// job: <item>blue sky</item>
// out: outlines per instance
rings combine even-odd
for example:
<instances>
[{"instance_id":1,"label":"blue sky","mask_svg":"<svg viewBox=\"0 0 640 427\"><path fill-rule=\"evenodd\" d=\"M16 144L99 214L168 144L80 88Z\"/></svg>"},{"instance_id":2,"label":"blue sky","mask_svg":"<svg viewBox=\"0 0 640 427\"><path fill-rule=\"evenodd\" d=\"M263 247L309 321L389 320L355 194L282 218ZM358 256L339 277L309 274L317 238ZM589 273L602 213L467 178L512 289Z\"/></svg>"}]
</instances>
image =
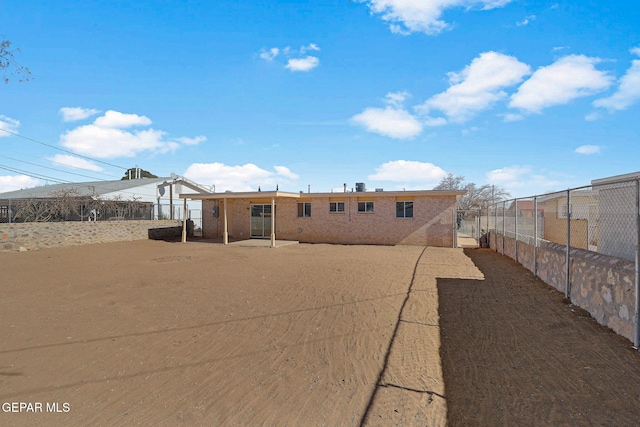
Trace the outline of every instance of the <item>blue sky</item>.
<instances>
[{"instance_id":1,"label":"blue sky","mask_svg":"<svg viewBox=\"0 0 640 427\"><path fill-rule=\"evenodd\" d=\"M0 12L0 33L16 47L15 60L32 71L32 80L21 83L9 73L10 82L0 86L0 127L12 133L0 131L0 192L55 182L119 179L127 168L137 165L162 177L176 172L202 184L216 186L216 191L271 189L323 192L364 181L369 189L432 189L446 173L464 176L469 183L500 185L518 197L589 184L591 180L640 170L640 3L628 1L594 0L541 1L525 0L456 0L196 1L63 1L4 0Z\"/></svg>"}]
</instances>

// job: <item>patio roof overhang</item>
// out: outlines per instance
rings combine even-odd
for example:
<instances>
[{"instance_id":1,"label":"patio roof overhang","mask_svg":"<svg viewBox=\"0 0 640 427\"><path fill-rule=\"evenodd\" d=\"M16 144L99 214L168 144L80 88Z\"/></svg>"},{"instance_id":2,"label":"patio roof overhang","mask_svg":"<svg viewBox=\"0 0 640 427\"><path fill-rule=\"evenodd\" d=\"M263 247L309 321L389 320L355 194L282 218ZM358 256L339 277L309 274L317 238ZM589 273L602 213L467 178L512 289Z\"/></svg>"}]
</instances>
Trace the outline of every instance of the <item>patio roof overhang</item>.
<instances>
[{"instance_id":1,"label":"patio roof overhang","mask_svg":"<svg viewBox=\"0 0 640 427\"><path fill-rule=\"evenodd\" d=\"M317 193L296 193L277 191L228 192L222 193L194 194L180 194L179 197L194 200L211 200L234 199L250 199L258 197L263 198L290 198L323 197L386 197L409 196L461 196L466 194L467 192L463 190L459 191L439 190L411 190L407 191L388 191L366 192L339 192Z\"/></svg>"},{"instance_id":2,"label":"patio roof overhang","mask_svg":"<svg viewBox=\"0 0 640 427\"><path fill-rule=\"evenodd\" d=\"M179 197L182 198L194 200L211 200L234 199L247 199L259 197L264 198L299 198L302 194L277 191L262 191L260 192L230 192L220 193L198 194L180 194Z\"/></svg>"}]
</instances>

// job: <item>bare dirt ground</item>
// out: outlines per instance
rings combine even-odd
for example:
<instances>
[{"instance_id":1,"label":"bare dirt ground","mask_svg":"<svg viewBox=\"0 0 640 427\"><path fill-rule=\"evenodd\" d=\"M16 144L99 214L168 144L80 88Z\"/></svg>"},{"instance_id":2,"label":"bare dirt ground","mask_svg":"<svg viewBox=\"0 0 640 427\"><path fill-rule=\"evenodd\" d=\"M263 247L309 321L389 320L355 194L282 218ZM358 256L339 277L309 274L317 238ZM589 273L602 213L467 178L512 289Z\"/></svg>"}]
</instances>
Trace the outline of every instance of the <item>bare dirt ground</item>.
<instances>
[{"instance_id":1,"label":"bare dirt ground","mask_svg":"<svg viewBox=\"0 0 640 427\"><path fill-rule=\"evenodd\" d=\"M640 412L640 357L628 341L602 327L515 263L490 251L434 248L324 245L293 245L275 249L238 247L192 242L186 244L150 241L139 241L63 248L23 253L0 253L0 421L0 425L216 425L227 426L282 425L300 426L417 425L635 425ZM34 412L11 412L29 403Z\"/></svg>"}]
</instances>

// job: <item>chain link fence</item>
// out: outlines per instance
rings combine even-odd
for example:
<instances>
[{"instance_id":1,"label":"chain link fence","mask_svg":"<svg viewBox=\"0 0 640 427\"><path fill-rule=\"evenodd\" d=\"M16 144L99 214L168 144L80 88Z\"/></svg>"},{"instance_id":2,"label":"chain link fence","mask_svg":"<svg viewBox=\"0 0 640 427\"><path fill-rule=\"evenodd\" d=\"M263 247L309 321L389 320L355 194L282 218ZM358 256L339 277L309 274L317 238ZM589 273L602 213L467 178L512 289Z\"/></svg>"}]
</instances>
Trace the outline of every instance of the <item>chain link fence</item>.
<instances>
[{"instance_id":1,"label":"chain link fence","mask_svg":"<svg viewBox=\"0 0 640 427\"><path fill-rule=\"evenodd\" d=\"M572 264L575 250L581 250L613 257L611 262L620 259L635 263L635 291L636 297L634 347L640 345L640 301L638 289L639 272L640 212L640 177L635 176L631 179L608 179L593 181L591 185L529 197L504 200L491 205L484 211L480 221L490 239L489 246L521 263L538 276L539 248L548 243L557 245L558 250L564 251L562 258L547 263L557 270L545 275L563 279L566 298L571 298L572 277L578 274Z\"/></svg>"},{"instance_id":2,"label":"chain link fence","mask_svg":"<svg viewBox=\"0 0 640 427\"><path fill-rule=\"evenodd\" d=\"M635 261L638 231L638 211L637 192L638 180L600 185L587 186L525 198L519 198L501 201L488 207L481 218L482 230L493 231L500 237L509 237L535 246L541 240Z\"/></svg>"},{"instance_id":3,"label":"chain link fence","mask_svg":"<svg viewBox=\"0 0 640 427\"><path fill-rule=\"evenodd\" d=\"M80 200L60 198L51 198L49 199L21 199L0 201L0 223L51 222L76 221L111 221L134 220L183 220L185 215L183 203L163 204L144 202L132 200L94 200L90 198ZM202 229L202 212L199 204L197 209L192 209L188 204L186 216L194 221L196 233Z\"/></svg>"}]
</instances>

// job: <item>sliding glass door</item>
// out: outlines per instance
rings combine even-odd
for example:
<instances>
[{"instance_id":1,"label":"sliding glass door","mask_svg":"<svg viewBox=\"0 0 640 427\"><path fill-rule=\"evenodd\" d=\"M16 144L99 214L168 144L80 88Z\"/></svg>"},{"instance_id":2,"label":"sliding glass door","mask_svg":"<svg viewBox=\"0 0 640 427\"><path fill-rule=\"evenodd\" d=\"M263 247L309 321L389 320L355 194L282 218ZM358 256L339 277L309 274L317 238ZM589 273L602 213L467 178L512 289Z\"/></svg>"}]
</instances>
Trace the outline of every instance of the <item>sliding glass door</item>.
<instances>
[{"instance_id":1,"label":"sliding glass door","mask_svg":"<svg viewBox=\"0 0 640 427\"><path fill-rule=\"evenodd\" d=\"M255 204L251 206L251 238L268 238L271 234L271 226L272 206L269 204Z\"/></svg>"}]
</instances>

